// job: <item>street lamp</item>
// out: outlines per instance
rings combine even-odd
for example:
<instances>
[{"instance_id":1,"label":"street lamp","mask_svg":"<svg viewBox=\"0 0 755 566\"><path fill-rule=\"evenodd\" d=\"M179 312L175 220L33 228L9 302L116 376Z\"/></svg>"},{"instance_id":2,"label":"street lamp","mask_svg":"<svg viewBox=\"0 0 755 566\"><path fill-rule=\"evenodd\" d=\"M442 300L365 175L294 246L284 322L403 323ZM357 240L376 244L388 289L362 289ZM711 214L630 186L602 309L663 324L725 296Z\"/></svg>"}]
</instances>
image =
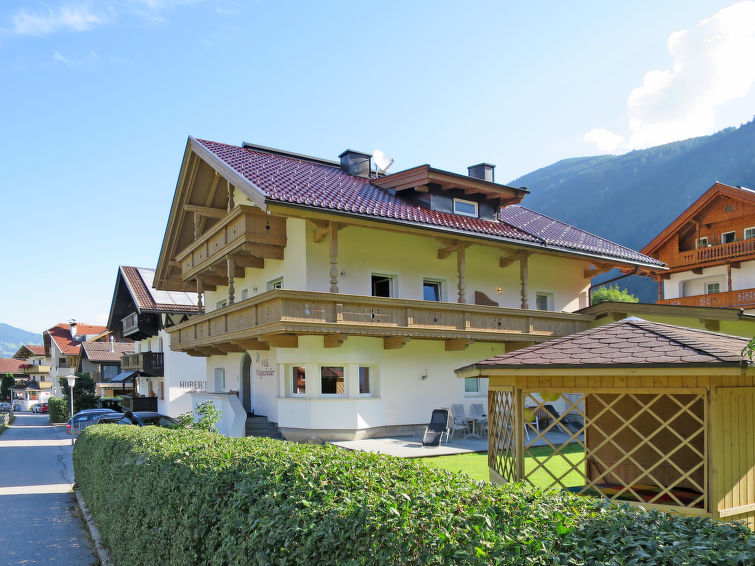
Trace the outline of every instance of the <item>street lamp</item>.
<instances>
[{"instance_id":1,"label":"street lamp","mask_svg":"<svg viewBox=\"0 0 755 566\"><path fill-rule=\"evenodd\" d=\"M74 412L74 389L76 378L76 376L71 374L66 377L69 388L70 405L71 423L71 444L73 448L74 442L75 431L73 418Z\"/></svg>"}]
</instances>

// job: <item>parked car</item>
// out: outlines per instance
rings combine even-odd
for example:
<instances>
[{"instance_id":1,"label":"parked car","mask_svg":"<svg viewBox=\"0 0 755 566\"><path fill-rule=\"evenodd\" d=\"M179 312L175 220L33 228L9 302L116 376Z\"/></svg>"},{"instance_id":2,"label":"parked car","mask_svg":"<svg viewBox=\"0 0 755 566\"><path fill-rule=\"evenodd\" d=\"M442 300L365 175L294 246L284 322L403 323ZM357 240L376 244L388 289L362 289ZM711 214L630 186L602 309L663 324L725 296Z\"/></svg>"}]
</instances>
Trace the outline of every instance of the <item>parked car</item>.
<instances>
[{"instance_id":1,"label":"parked car","mask_svg":"<svg viewBox=\"0 0 755 566\"><path fill-rule=\"evenodd\" d=\"M116 413L111 409L88 409L77 412L72 418L67 421L66 431L68 435L72 433L72 426L74 427L77 433L93 423L95 418L100 415L106 413Z\"/></svg>"},{"instance_id":2,"label":"parked car","mask_svg":"<svg viewBox=\"0 0 755 566\"><path fill-rule=\"evenodd\" d=\"M40 413L41 411L41 409L42 403L34 403L36 404L32 404L29 408L30 411L34 413Z\"/></svg>"},{"instance_id":3,"label":"parked car","mask_svg":"<svg viewBox=\"0 0 755 566\"><path fill-rule=\"evenodd\" d=\"M146 411L138 411L134 412L105 414L98 415L92 424L102 424L109 423L142 426L154 426L171 427L177 425L178 421L171 417L156 412Z\"/></svg>"},{"instance_id":4,"label":"parked car","mask_svg":"<svg viewBox=\"0 0 755 566\"><path fill-rule=\"evenodd\" d=\"M42 403L40 407L40 413L44 413L43 414L50 412L49 411L48 403Z\"/></svg>"},{"instance_id":5,"label":"parked car","mask_svg":"<svg viewBox=\"0 0 755 566\"><path fill-rule=\"evenodd\" d=\"M0 411L9 412L13 409L11 403L7 402L0 402Z\"/></svg>"}]
</instances>

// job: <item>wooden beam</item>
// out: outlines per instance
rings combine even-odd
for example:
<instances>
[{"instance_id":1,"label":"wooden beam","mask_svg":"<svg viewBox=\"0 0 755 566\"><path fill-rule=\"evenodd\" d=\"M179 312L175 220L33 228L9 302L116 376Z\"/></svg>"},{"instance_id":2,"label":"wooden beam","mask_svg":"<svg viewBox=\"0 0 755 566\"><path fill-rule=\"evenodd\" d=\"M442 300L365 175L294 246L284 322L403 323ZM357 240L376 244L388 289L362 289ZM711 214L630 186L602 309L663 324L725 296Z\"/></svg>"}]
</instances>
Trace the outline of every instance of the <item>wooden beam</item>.
<instances>
[{"instance_id":1,"label":"wooden beam","mask_svg":"<svg viewBox=\"0 0 755 566\"><path fill-rule=\"evenodd\" d=\"M698 275L703 273L703 268L693 268L692 271L694 274L698 274Z\"/></svg>"},{"instance_id":2,"label":"wooden beam","mask_svg":"<svg viewBox=\"0 0 755 566\"><path fill-rule=\"evenodd\" d=\"M523 253L520 256L520 268L521 290L521 309L528 309L528 291L527 287L528 283L528 258L529 254Z\"/></svg>"},{"instance_id":3,"label":"wooden beam","mask_svg":"<svg viewBox=\"0 0 755 566\"><path fill-rule=\"evenodd\" d=\"M215 171L212 183L209 190L207 198L205 201L206 207L210 207L214 199L219 181L221 178L219 172ZM204 230L205 225L207 217L201 217L199 225L199 229L200 235Z\"/></svg>"},{"instance_id":4,"label":"wooden beam","mask_svg":"<svg viewBox=\"0 0 755 566\"><path fill-rule=\"evenodd\" d=\"M384 342L384 349L399 349L405 346L409 342L410 338L406 336L387 336L383 338Z\"/></svg>"},{"instance_id":5,"label":"wooden beam","mask_svg":"<svg viewBox=\"0 0 755 566\"><path fill-rule=\"evenodd\" d=\"M284 249L282 246L262 244L258 244L247 242L240 248L240 250L258 258L284 260Z\"/></svg>"},{"instance_id":6,"label":"wooden beam","mask_svg":"<svg viewBox=\"0 0 755 566\"><path fill-rule=\"evenodd\" d=\"M188 204L184 204L184 210L187 212L191 212L201 217L210 218L214 218L218 219L224 217L227 213L225 209L220 209L211 207Z\"/></svg>"},{"instance_id":7,"label":"wooden beam","mask_svg":"<svg viewBox=\"0 0 755 566\"><path fill-rule=\"evenodd\" d=\"M736 261L730 263L730 265L732 269L737 269L741 268L741 262L737 261Z\"/></svg>"},{"instance_id":8,"label":"wooden beam","mask_svg":"<svg viewBox=\"0 0 755 566\"><path fill-rule=\"evenodd\" d=\"M261 340L268 343L270 346L282 348L298 348L298 336L295 334L272 334L262 336Z\"/></svg>"},{"instance_id":9,"label":"wooden beam","mask_svg":"<svg viewBox=\"0 0 755 566\"><path fill-rule=\"evenodd\" d=\"M513 254L508 256L501 256L499 261L499 265L501 268L505 268L519 260L518 254Z\"/></svg>"},{"instance_id":10,"label":"wooden beam","mask_svg":"<svg viewBox=\"0 0 755 566\"><path fill-rule=\"evenodd\" d=\"M458 351L466 349L474 341L469 339L446 339L445 342L445 351Z\"/></svg>"},{"instance_id":11,"label":"wooden beam","mask_svg":"<svg viewBox=\"0 0 755 566\"><path fill-rule=\"evenodd\" d=\"M346 339L347 337L342 334L329 334L323 336L323 348L331 348L340 347Z\"/></svg>"},{"instance_id":12,"label":"wooden beam","mask_svg":"<svg viewBox=\"0 0 755 566\"><path fill-rule=\"evenodd\" d=\"M244 350L269 350L270 348L269 344L265 342L261 341L257 339L241 339L239 340L234 340L230 343L240 346Z\"/></svg>"},{"instance_id":13,"label":"wooden beam","mask_svg":"<svg viewBox=\"0 0 755 566\"><path fill-rule=\"evenodd\" d=\"M243 352L246 350L238 344L230 343L220 343L213 346L227 353L234 353Z\"/></svg>"},{"instance_id":14,"label":"wooden beam","mask_svg":"<svg viewBox=\"0 0 755 566\"><path fill-rule=\"evenodd\" d=\"M218 355L225 355L226 352L214 346L203 346L195 348L202 352L207 356Z\"/></svg>"},{"instance_id":15,"label":"wooden beam","mask_svg":"<svg viewBox=\"0 0 755 566\"><path fill-rule=\"evenodd\" d=\"M308 219L315 227L313 238L314 243L320 243L328 236L329 222L317 219Z\"/></svg>"},{"instance_id":16,"label":"wooden beam","mask_svg":"<svg viewBox=\"0 0 755 566\"><path fill-rule=\"evenodd\" d=\"M339 273L337 264L338 258L338 227L336 223L331 222L329 228L329 235L330 239L329 254L330 268L329 272L330 280L330 286L329 291L332 293L339 293L338 282L338 277Z\"/></svg>"},{"instance_id":17,"label":"wooden beam","mask_svg":"<svg viewBox=\"0 0 755 566\"><path fill-rule=\"evenodd\" d=\"M457 252L459 245L458 241L448 245L442 248L438 249L437 253L437 257L439 260L443 260L449 257L453 253Z\"/></svg>"},{"instance_id":18,"label":"wooden beam","mask_svg":"<svg viewBox=\"0 0 755 566\"><path fill-rule=\"evenodd\" d=\"M265 260L263 258L239 254L235 253L230 255L238 267L247 268L264 268L264 264ZM238 277L243 277L243 272L242 275L238 275Z\"/></svg>"},{"instance_id":19,"label":"wooden beam","mask_svg":"<svg viewBox=\"0 0 755 566\"><path fill-rule=\"evenodd\" d=\"M467 246L462 244L457 244L457 266L458 288L458 303L462 304L466 303L465 288L466 257L465 251Z\"/></svg>"},{"instance_id":20,"label":"wooden beam","mask_svg":"<svg viewBox=\"0 0 755 566\"><path fill-rule=\"evenodd\" d=\"M189 349L185 351L185 353L193 357L208 357L208 355L202 351L197 349Z\"/></svg>"}]
</instances>

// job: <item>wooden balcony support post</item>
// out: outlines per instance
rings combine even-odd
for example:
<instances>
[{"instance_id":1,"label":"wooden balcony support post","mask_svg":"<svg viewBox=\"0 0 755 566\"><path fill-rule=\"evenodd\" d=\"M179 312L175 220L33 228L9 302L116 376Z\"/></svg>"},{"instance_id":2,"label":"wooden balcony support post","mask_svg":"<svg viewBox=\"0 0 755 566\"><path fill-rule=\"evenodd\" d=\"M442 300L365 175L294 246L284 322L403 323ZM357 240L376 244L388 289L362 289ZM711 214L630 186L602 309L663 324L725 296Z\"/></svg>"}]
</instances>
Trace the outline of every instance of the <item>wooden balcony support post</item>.
<instances>
[{"instance_id":1,"label":"wooden balcony support post","mask_svg":"<svg viewBox=\"0 0 755 566\"><path fill-rule=\"evenodd\" d=\"M194 232L193 231L194 239L198 239L201 234L200 222L201 218L200 214L199 213L195 211L193 214Z\"/></svg>"},{"instance_id":2,"label":"wooden balcony support post","mask_svg":"<svg viewBox=\"0 0 755 566\"><path fill-rule=\"evenodd\" d=\"M521 309L528 309L528 291L527 287L528 281L528 260L529 254L525 252L522 252L519 259L520 263L521 294Z\"/></svg>"},{"instance_id":3,"label":"wooden balcony support post","mask_svg":"<svg viewBox=\"0 0 755 566\"><path fill-rule=\"evenodd\" d=\"M330 277L330 293L339 293L338 282L338 277L339 273L337 264L338 260L338 225L332 221L329 226L329 245L330 267L329 275Z\"/></svg>"},{"instance_id":4,"label":"wooden balcony support post","mask_svg":"<svg viewBox=\"0 0 755 566\"><path fill-rule=\"evenodd\" d=\"M197 284L197 305L199 313L204 313L203 299L203 295L204 291L203 282L201 278L198 276L196 280Z\"/></svg>"},{"instance_id":5,"label":"wooden balcony support post","mask_svg":"<svg viewBox=\"0 0 755 566\"><path fill-rule=\"evenodd\" d=\"M233 190L233 186L230 185L230 181L227 180L227 210L228 212L232 211L235 206L234 199Z\"/></svg>"},{"instance_id":6,"label":"wooden balcony support post","mask_svg":"<svg viewBox=\"0 0 755 566\"><path fill-rule=\"evenodd\" d=\"M731 263L727 263L727 289L730 293L732 290L732 267Z\"/></svg>"},{"instance_id":7,"label":"wooden balcony support post","mask_svg":"<svg viewBox=\"0 0 755 566\"><path fill-rule=\"evenodd\" d=\"M235 300L235 290L234 283L235 267L235 263L232 257L228 256L227 259L227 267L228 289L228 304L230 305L234 304Z\"/></svg>"},{"instance_id":8,"label":"wooden balcony support post","mask_svg":"<svg viewBox=\"0 0 755 566\"><path fill-rule=\"evenodd\" d=\"M466 263L465 250L466 246L460 243L457 246L457 263L458 285L458 303L466 303L465 290L465 279Z\"/></svg>"}]
</instances>

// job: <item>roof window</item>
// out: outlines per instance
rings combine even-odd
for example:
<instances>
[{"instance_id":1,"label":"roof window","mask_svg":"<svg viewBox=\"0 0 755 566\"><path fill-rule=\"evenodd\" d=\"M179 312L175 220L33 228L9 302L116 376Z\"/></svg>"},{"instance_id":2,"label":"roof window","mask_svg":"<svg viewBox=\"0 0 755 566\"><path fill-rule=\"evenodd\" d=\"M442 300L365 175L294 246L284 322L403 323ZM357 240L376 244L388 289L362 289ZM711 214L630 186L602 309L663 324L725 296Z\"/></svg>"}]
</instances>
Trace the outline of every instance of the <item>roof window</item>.
<instances>
[{"instance_id":1,"label":"roof window","mask_svg":"<svg viewBox=\"0 0 755 566\"><path fill-rule=\"evenodd\" d=\"M476 202L462 199L454 198L453 201L453 211L455 214L472 217L478 217L478 205Z\"/></svg>"}]
</instances>

